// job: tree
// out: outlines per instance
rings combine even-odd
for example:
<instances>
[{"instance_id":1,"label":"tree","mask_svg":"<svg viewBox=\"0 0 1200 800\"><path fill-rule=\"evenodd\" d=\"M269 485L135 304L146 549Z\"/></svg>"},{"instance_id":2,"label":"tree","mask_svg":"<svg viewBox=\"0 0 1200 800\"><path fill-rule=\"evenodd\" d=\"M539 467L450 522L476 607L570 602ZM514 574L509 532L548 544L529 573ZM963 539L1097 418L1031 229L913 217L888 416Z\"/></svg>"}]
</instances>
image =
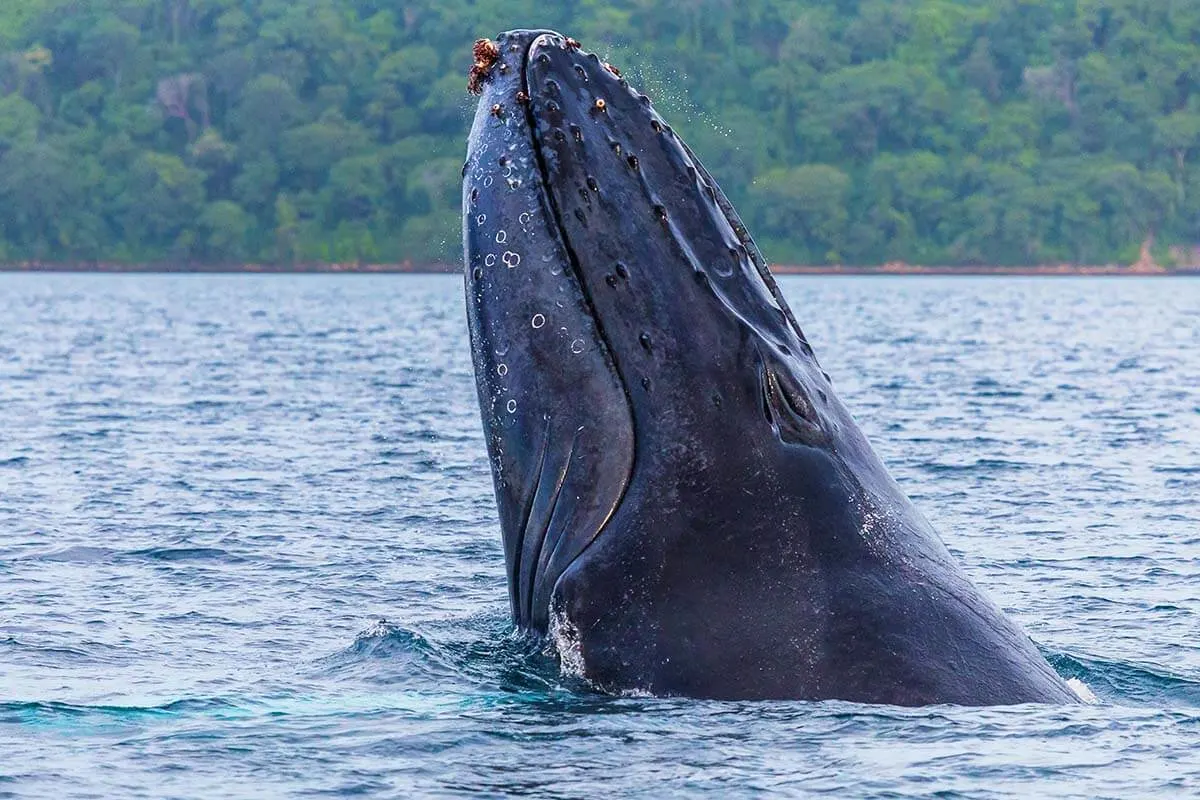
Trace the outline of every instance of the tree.
<instances>
[{"instance_id":1,"label":"tree","mask_svg":"<svg viewBox=\"0 0 1200 800\"><path fill-rule=\"evenodd\" d=\"M218 262L235 262L245 257L248 237L254 225L254 219L233 201L222 200L209 204L204 210L199 219L199 226L203 236L200 254L206 259Z\"/></svg>"},{"instance_id":2,"label":"tree","mask_svg":"<svg viewBox=\"0 0 1200 800\"><path fill-rule=\"evenodd\" d=\"M750 191L750 196L759 210L757 217L760 231L780 249L784 249L783 242L792 242L794 256L806 263L838 263L841 259L849 216L847 206L851 185L851 177L835 167L823 163L773 169L757 178Z\"/></svg>"},{"instance_id":3,"label":"tree","mask_svg":"<svg viewBox=\"0 0 1200 800\"><path fill-rule=\"evenodd\" d=\"M205 174L200 170L189 167L179 157L164 153L148 152L142 154L134 163L128 187L121 199L121 206L117 220L125 239L133 244L135 251L153 259L190 256L197 236L195 226L204 208L205 192L204 186Z\"/></svg>"},{"instance_id":4,"label":"tree","mask_svg":"<svg viewBox=\"0 0 1200 800\"><path fill-rule=\"evenodd\" d=\"M0 96L0 155L15 147L31 145L37 141L41 116L37 107L19 95L13 94L6 96Z\"/></svg>"}]
</instances>

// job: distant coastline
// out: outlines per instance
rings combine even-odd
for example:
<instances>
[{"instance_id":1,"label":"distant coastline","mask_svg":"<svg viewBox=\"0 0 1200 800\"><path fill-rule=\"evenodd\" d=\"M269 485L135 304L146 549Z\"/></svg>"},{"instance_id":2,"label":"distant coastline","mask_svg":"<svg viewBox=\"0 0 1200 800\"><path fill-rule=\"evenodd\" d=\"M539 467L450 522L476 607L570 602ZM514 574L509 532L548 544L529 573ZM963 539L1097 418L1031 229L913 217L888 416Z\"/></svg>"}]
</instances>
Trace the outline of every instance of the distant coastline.
<instances>
[{"instance_id":1,"label":"distant coastline","mask_svg":"<svg viewBox=\"0 0 1200 800\"><path fill-rule=\"evenodd\" d=\"M158 274L169 273L190 274L455 274L462 268L455 264L410 262L371 264L339 263L260 264L207 264L203 263L173 264L152 263L136 264L105 262L19 262L0 264L0 273L109 273ZM1151 264L1119 265L1089 265L1061 264L1026 266L982 266L912 265L901 262L875 266L816 266L777 264L771 266L772 273L783 275L837 275L858 276L881 275L905 276L924 275L959 276L1116 276L1139 277L1200 276L1200 266L1166 268Z\"/></svg>"}]
</instances>

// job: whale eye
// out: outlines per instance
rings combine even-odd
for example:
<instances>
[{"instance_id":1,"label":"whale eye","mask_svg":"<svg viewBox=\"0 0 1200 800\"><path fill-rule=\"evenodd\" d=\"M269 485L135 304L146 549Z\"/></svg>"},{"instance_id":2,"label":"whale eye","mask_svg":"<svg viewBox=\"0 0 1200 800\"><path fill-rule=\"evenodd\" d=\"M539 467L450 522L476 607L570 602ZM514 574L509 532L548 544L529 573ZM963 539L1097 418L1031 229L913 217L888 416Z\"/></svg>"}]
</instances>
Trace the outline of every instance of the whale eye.
<instances>
[{"instance_id":1,"label":"whale eye","mask_svg":"<svg viewBox=\"0 0 1200 800\"><path fill-rule=\"evenodd\" d=\"M788 443L818 446L828 444L828 438L820 423L820 419L800 382L790 372L786 367L777 369L768 364L763 364L761 378L764 414L769 422L776 430L781 440Z\"/></svg>"}]
</instances>

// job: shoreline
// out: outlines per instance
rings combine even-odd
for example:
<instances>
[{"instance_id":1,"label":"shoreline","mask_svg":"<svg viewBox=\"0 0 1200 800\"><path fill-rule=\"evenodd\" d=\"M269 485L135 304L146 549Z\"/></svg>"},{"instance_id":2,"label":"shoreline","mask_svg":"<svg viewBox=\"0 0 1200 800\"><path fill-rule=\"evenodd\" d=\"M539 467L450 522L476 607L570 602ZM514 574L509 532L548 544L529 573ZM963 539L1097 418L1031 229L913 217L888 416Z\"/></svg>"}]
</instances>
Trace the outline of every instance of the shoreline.
<instances>
[{"instance_id":1,"label":"shoreline","mask_svg":"<svg viewBox=\"0 0 1200 800\"><path fill-rule=\"evenodd\" d=\"M198 274L457 274L462 270L459 265L431 263L352 264L322 263L279 265L267 264L192 264L178 265L154 263L140 264L75 262L20 262L0 264L0 273ZM1063 264L1032 266L976 266L914 265L896 263L879 266L817 266L772 264L770 268L775 275L848 276L1084 276L1127 277L1165 277L1200 276L1200 264L1172 269L1142 265L1085 265Z\"/></svg>"}]
</instances>

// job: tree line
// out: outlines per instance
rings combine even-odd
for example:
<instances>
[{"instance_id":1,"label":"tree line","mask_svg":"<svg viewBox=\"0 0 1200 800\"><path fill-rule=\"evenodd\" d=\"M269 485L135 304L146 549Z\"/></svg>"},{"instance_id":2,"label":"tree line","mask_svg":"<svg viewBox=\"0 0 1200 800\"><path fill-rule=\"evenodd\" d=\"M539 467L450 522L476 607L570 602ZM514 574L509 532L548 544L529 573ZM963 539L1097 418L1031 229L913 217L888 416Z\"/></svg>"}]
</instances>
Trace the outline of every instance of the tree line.
<instances>
[{"instance_id":1,"label":"tree line","mask_svg":"<svg viewBox=\"0 0 1200 800\"><path fill-rule=\"evenodd\" d=\"M0 5L0 260L144 262L455 262L459 257L459 175L473 101L464 90L472 40L512 27L552 27L571 34L612 62L645 91L715 174L773 260L799 263L1037 264L1130 262L1151 242L1160 261L1200 241L1200 3L1190 0L504 0L5 0Z\"/></svg>"}]
</instances>

